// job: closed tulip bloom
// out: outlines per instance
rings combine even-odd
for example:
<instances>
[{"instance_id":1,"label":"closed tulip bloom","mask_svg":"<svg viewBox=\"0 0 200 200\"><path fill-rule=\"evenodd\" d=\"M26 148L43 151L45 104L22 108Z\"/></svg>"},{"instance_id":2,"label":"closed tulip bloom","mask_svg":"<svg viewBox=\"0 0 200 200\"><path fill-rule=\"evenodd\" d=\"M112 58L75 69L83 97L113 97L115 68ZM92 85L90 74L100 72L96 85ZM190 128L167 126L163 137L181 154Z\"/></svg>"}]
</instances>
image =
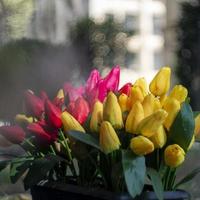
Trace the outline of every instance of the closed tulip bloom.
<instances>
[{"instance_id":1,"label":"closed tulip bloom","mask_svg":"<svg viewBox=\"0 0 200 200\"><path fill-rule=\"evenodd\" d=\"M129 96L131 90L132 84L131 83L127 83L119 89L119 93L122 94L127 94L125 95Z\"/></svg>"},{"instance_id":2,"label":"closed tulip bloom","mask_svg":"<svg viewBox=\"0 0 200 200\"><path fill-rule=\"evenodd\" d=\"M104 121L101 123L100 130L100 146L103 152L107 154L112 152L120 148L120 144L121 145L118 137L115 131L110 122L106 121Z\"/></svg>"},{"instance_id":3,"label":"closed tulip bloom","mask_svg":"<svg viewBox=\"0 0 200 200\"><path fill-rule=\"evenodd\" d=\"M162 107L165 103L168 98L169 97L165 94L163 95L161 95L159 99L161 106Z\"/></svg>"},{"instance_id":4,"label":"closed tulip bloom","mask_svg":"<svg viewBox=\"0 0 200 200\"><path fill-rule=\"evenodd\" d=\"M23 129L19 126L15 125L16 126L1 126L0 129L0 134L4 137L10 142L14 144L20 144L22 141L23 143L23 141L25 137L25 133Z\"/></svg>"},{"instance_id":5,"label":"closed tulip bloom","mask_svg":"<svg viewBox=\"0 0 200 200\"><path fill-rule=\"evenodd\" d=\"M85 131L78 121L70 114L66 111L61 114L61 118L64 129L64 131L74 130L82 132L86 132Z\"/></svg>"},{"instance_id":6,"label":"closed tulip bloom","mask_svg":"<svg viewBox=\"0 0 200 200\"><path fill-rule=\"evenodd\" d=\"M105 121L109 121L115 129L119 129L123 128L124 125L123 124L122 114L120 106L118 102L118 100L116 96L113 92L109 92L108 96L107 97L104 105L103 114L103 120Z\"/></svg>"},{"instance_id":7,"label":"closed tulip bloom","mask_svg":"<svg viewBox=\"0 0 200 200\"><path fill-rule=\"evenodd\" d=\"M58 128L58 129L62 127L61 114L61 110L52 103L51 102L50 100L46 100L45 105L45 117L47 122L49 126L56 128Z\"/></svg>"},{"instance_id":8,"label":"closed tulip bloom","mask_svg":"<svg viewBox=\"0 0 200 200\"><path fill-rule=\"evenodd\" d=\"M145 118L139 123L136 131L146 137L151 137L157 132L159 127L163 124L166 119L168 114L167 113L165 110L161 109L158 110L149 116Z\"/></svg>"},{"instance_id":9,"label":"closed tulip bloom","mask_svg":"<svg viewBox=\"0 0 200 200\"><path fill-rule=\"evenodd\" d=\"M137 101L143 102L144 98L144 94L142 90L139 86L133 86L131 89L130 97L131 105L131 106Z\"/></svg>"},{"instance_id":10,"label":"closed tulip bloom","mask_svg":"<svg viewBox=\"0 0 200 200\"><path fill-rule=\"evenodd\" d=\"M144 96L146 96L148 93L148 88L147 83L145 79L146 78L140 78L138 79L137 79L135 83L134 82L133 86L137 86L140 87L141 90Z\"/></svg>"},{"instance_id":11,"label":"closed tulip bloom","mask_svg":"<svg viewBox=\"0 0 200 200\"><path fill-rule=\"evenodd\" d=\"M166 144L167 138L167 137L164 127L161 125L158 129L156 133L151 137L149 138L153 143L155 148L161 148Z\"/></svg>"},{"instance_id":12,"label":"closed tulip bloom","mask_svg":"<svg viewBox=\"0 0 200 200\"><path fill-rule=\"evenodd\" d=\"M41 125L37 123L32 123L28 125L27 130L29 130L38 140L46 143L47 144L51 143L53 140L54 139L55 139L53 135L54 135L53 133L51 137L51 134L49 132L45 131Z\"/></svg>"},{"instance_id":13,"label":"closed tulip bloom","mask_svg":"<svg viewBox=\"0 0 200 200\"><path fill-rule=\"evenodd\" d=\"M164 125L167 129L168 130L169 130L177 115L180 109L180 102L174 98L168 98L165 103L163 107L163 108L168 114L168 115L164 123Z\"/></svg>"},{"instance_id":14,"label":"closed tulip bloom","mask_svg":"<svg viewBox=\"0 0 200 200\"><path fill-rule=\"evenodd\" d=\"M156 96L160 96L166 94L169 89L170 85L171 69L168 67L164 67L159 70L159 71L153 79L150 84L149 88L151 92L152 93Z\"/></svg>"},{"instance_id":15,"label":"closed tulip bloom","mask_svg":"<svg viewBox=\"0 0 200 200\"><path fill-rule=\"evenodd\" d=\"M199 138L200 132L200 114L198 114L195 118L195 127L194 132L195 136L198 136Z\"/></svg>"},{"instance_id":16,"label":"closed tulip bloom","mask_svg":"<svg viewBox=\"0 0 200 200\"><path fill-rule=\"evenodd\" d=\"M22 114L17 114L15 117L15 122L22 125L28 125L28 124L33 122L33 117L27 117L26 115Z\"/></svg>"},{"instance_id":17,"label":"closed tulip bloom","mask_svg":"<svg viewBox=\"0 0 200 200\"><path fill-rule=\"evenodd\" d=\"M96 101L93 107L93 108L90 121L90 130L93 132L99 132L100 125L103 120L103 105L100 101Z\"/></svg>"},{"instance_id":18,"label":"closed tulip bloom","mask_svg":"<svg viewBox=\"0 0 200 200\"><path fill-rule=\"evenodd\" d=\"M184 162L185 158L185 153L183 149L178 145L176 144L171 145L167 146L167 147L164 152L164 158L166 165L170 166L168 167L173 167L175 168L182 164Z\"/></svg>"},{"instance_id":19,"label":"closed tulip bloom","mask_svg":"<svg viewBox=\"0 0 200 200\"><path fill-rule=\"evenodd\" d=\"M133 152L137 155L142 156L142 155L146 155L154 151L154 144L147 138L143 136L137 136L133 138L132 138L130 142L130 147Z\"/></svg>"},{"instance_id":20,"label":"closed tulip bloom","mask_svg":"<svg viewBox=\"0 0 200 200\"><path fill-rule=\"evenodd\" d=\"M155 99L154 101L155 97L151 94L150 94L146 96L143 101L142 104L144 111L144 116L146 117L150 115L154 112L154 105Z\"/></svg>"},{"instance_id":21,"label":"closed tulip bloom","mask_svg":"<svg viewBox=\"0 0 200 200\"><path fill-rule=\"evenodd\" d=\"M128 96L126 94L122 93L118 98L118 101L122 112L128 111L128 104L127 106Z\"/></svg>"},{"instance_id":22,"label":"closed tulip bloom","mask_svg":"<svg viewBox=\"0 0 200 200\"><path fill-rule=\"evenodd\" d=\"M32 91L28 90L27 92L26 90L24 97L25 97L24 99L26 111L28 115L38 118L38 119L41 118L42 115L44 111L44 102L38 97L34 95Z\"/></svg>"},{"instance_id":23,"label":"closed tulip bloom","mask_svg":"<svg viewBox=\"0 0 200 200\"><path fill-rule=\"evenodd\" d=\"M138 133L136 132L138 125L144 117L144 111L142 105L138 100L132 107L132 108L128 115L125 126L126 130L126 132L132 133L134 134Z\"/></svg>"},{"instance_id":24,"label":"closed tulip bloom","mask_svg":"<svg viewBox=\"0 0 200 200\"><path fill-rule=\"evenodd\" d=\"M180 102L181 103L185 101L187 97L188 93L187 89L183 86L181 85L176 85L172 90L169 96L170 97L174 98Z\"/></svg>"}]
</instances>

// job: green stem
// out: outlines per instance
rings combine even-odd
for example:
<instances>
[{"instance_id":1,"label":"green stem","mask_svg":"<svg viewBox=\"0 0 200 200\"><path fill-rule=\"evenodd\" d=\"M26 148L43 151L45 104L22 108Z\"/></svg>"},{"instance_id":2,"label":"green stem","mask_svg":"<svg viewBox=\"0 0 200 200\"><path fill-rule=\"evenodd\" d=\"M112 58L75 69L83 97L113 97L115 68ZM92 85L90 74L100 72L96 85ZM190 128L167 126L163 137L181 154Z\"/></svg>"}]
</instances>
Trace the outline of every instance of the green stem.
<instances>
[{"instance_id":1,"label":"green stem","mask_svg":"<svg viewBox=\"0 0 200 200\"><path fill-rule=\"evenodd\" d=\"M54 156L55 154L56 156L56 153L52 145L50 145L50 148Z\"/></svg>"},{"instance_id":2,"label":"green stem","mask_svg":"<svg viewBox=\"0 0 200 200\"><path fill-rule=\"evenodd\" d=\"M29 142L31 141L25 138L24 141L32 147L35 148L35 145L31 142Z\"/></svg>"}]
</instances>

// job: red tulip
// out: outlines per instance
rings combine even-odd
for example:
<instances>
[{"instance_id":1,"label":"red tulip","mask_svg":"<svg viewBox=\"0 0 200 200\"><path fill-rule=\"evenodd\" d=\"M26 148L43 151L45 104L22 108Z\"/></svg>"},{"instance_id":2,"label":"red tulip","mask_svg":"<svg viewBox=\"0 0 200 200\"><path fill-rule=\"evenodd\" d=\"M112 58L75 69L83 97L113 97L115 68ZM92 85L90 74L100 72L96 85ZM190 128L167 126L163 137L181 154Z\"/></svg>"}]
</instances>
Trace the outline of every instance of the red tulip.
<instances>
[{"instance_id":1,"label":"red tulip","mask_svg":"<svg viewBox=\"0 0 200 200\"><path fill-rule=\"evenodd\" d=\"M28 125L27 130L28 130L33 134L35 135L37 139L39 139L48 143L51 143L53 139L50 134L45 131L38 123L32 123Z\"/></svg>"},{"instance_id":2,"label":"red tulip","mask_svg":"<svg viewBox=\"0 0 200 200\"><path fill-rule=\"evenodd\" d=\"M4 136L7 140L15 144L19 144L20 143L24 140L25 136L25 132L24 131L21 127L16 125L17 126L1 126L0 129L0 134Z\"/></svg>"},{"instance_id":3,"label":"red tulip","mask_svg":"<svg viewBox=\"0 0 200 200\"><path fill-rule=\"evenodd\" d=\"M132 84L131 83L127 83L119 89L119 93L122 94L123 93L127 95L128 97L129 95L131 90Z\"/></svg>"},{"instance_id":4,"label":"red tulip","mask_svg":"<svg viewBox=\"0 0 200 200\"><path fill-rule=\"evenodd\" d=\"M88 116L90 109L89 111L89 106L87 102L83 97L79 97L74 103L74 104L73 106L71 102L71 106L69 103L69 110L68 110L80 124L83 124L86 120Z\"/></svg>"},{"instance_id":5,"label":"red tulip","mask_svg":"<svg viewBox=\"0 0 200 200\"><path fill-rule=\"evenodd\" d=\"M68 96L70 102L73 101L74 101L78 98L83 95L84 91L84 87L81 86L77 88L73 87L70 83L65 83L63 87L64 92L65 96Z\"/></svg>"},{"instance_id":6,"label":"red tulip","mask_svg":"<svg viewBox=\"0 0 200 200\"><path fill-rule=\"evenodd\" d=\"M28 115L30 115L37 118L40 118L41 116L44 111L44 104L42 100L38 97L33 94L34 93L29 90L28 89L25 93L25 107Z\"/></svg>"},{"instance_id":7,"label":"red tulip","mask_svg":"<svg viewBox=\"0 0 200 200\"><path fill-rule=\"evenodd\" d=\"M62 124L61 117L61 110L52 103L51 102L50 100L46 100L45 103L45 117L47 118L45 118L49 126L59 129L57 128L61 128Z\"/></svg>"},{"instance_id":8,"label":"red tulip","mask_svg":"<svg viewBox=\"0 0 200 200\"><path fill-rule=\"evenodd\" d=\"M46 92L44 91L40 91L40 97L43 102L45 102L48 98L48 96Z\"/></svg>"}]
</instances>

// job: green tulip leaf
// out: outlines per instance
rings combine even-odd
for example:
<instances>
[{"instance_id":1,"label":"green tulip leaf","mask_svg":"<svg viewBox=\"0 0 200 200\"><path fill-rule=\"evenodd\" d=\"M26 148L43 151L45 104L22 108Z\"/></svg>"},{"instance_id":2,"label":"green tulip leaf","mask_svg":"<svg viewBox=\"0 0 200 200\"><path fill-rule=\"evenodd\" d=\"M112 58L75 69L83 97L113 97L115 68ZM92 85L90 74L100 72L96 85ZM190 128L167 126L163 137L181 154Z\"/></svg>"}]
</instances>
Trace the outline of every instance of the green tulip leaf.
<instances>
[{"instance_id":1,"label":"green tulip leaf","mask_svg":"<svg viewBox=\"0 0 200 200\"><path fill-rule=\"evenodd\" d=\"M4 161L0 161L0 171L1 171L7 167L7 166L10 162L10 160L2 160Z\"/></svg>"},{"instance_id":2,"label":"green tulip leaf","mask_svg":"<svg viewBox=\"0 0 200 200\"><path fill-rule=\"evenodd\" d=\"M86 133L81 132L77 131L68 131L67 134L72 137L86 144L94 147L100 150L102 149L100 148L98 139L93 136Z\"/></svg>"},{"instance_id":3,"label":"green tulip leaf","mask_svg":"<svg viewBox=\"0 0 200 200\"><path fill-rule=\"evenodd\" d=\"M192 180L196 175L200 173L200 167L199 167L195 169L187 175L182 179L175 185L175 189L176 189L180 186Z\"/></svg>"},{"instance_id":4,"label":"green tulip leaf","mask_svg":"<svg viewBox=\"0 0 200 200\"><path fill-rule=\"evenodd\" d=\"M180 146L187 152L189 146L193 136L194 132L195 123L194 122L194 116L191 108L189 104L187 103L183 103L180 110L175 119L174 122L171 127L170 130L169 134L170 136L169 141L170 139L170 143L174 143L179 145Z\"/></svg>"},{"instance_id":5,"label":"green tulip leaf","mask_svg":"<svg viewBox=\"0 0 200 200\"><path fill-rule=\"evenodd\" d=\"M160 175L156 170L151 168L147 168L147 174L149 177L151 181L154 191L156 195L159 200L163 200L164 197L163 196L164 191L162 181Z\"/></svg>"},{"instance_id":6,"label":"green tulip leaf","mask_svg":"<svg viewBox=\"0 0 200 200\"><path fill-rule=\"evenodd\" d=\"M145 181L146 169L145 162L145 158L141 156L137 156L133 154L134 153L128 150L124 150L123 152L122 150L122 162L124 175L127 188L130 195L134 198L142 192L144 185Z\"/></svg>"}]
</instances>

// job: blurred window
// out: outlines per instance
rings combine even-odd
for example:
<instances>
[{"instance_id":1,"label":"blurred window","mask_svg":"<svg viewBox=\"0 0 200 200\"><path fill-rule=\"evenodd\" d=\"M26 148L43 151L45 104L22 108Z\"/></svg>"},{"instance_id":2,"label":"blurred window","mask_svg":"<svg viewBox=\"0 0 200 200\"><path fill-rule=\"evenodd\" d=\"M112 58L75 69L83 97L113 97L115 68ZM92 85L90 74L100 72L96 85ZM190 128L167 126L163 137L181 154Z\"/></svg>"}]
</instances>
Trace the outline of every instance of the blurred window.
<instances>
[{"instance_id":1,"label":"blurred window","mask_svg":"<svg viewBox=\"0 0 200 200\"><path fill-rule=\"evenodd\" d=\"M124 24L125 30L130 31L138 31L139 29L139 17L135 15L126 14Z\"/></svg>"},{"instance_id":2,"label":"blurred window","mask_svg":"<svg viewBox=\"0 0 200 200\"><path fill-rule=\"evenodd\" d=\"M163 60L164 60L163 56L163 52L161 51L157 51L159 52L154 52L154 68L157 69L158 69L163 66Z\"/></svg>"},{"instance_id":3,"label":"blurred window","mask_svg":"<svg viewBox=\"0 0 200 200\"><path fill-rule=\"evenodd\" d=\"M138 63L138 55L137 54L133 52L129 52L127 51L125 55L125 65L127 68L136 69L137 69Z\"/></svg>"},{"instance_id":4,"label":"blurred window","mask_svg":"<svg viewBox=\"0 0 200 200\"><path fill-rule=\"evenodd\" d=\"M164 20L162 16L158 16L154 15L153 18L153 30L154 34L159 35L163 34L163 26Z\"/></svg>"}]
</instances>

